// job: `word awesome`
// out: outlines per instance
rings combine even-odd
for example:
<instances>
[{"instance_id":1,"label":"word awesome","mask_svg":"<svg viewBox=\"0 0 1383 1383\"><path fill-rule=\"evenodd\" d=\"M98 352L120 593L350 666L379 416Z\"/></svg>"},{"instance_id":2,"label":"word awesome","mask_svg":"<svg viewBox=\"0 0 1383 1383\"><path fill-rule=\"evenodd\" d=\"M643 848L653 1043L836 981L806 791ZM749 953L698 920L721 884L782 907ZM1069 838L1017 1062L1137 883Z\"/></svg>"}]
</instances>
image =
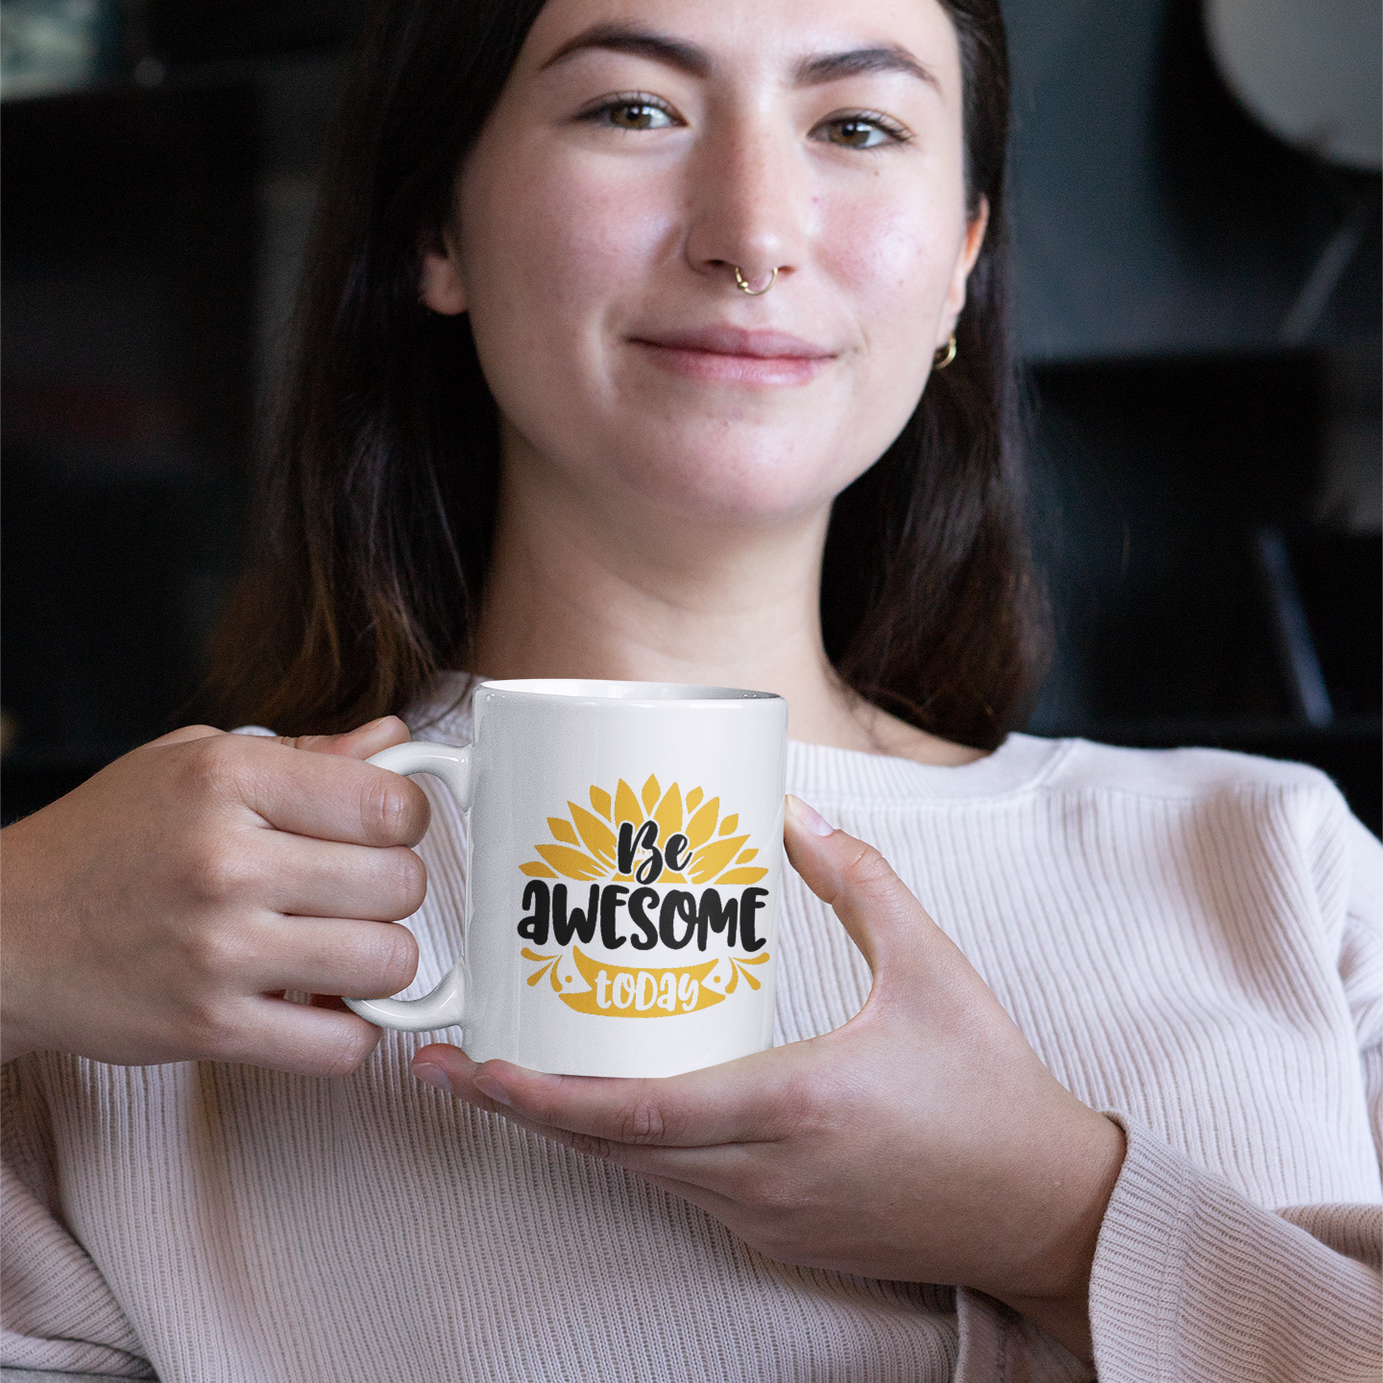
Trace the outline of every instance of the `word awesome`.
<instances>
[{"instance_id":1,"label":"word awesome","mask_svg":"<svg viewBox=\"0 0 1383 1383\"><path fill-rule=\"evenodd\" d=\"M518 934L540 947L551 941L564 948L575 938L590 945L599 927L601 945L612 951L629 942L635 950L650 950L659 944L676 951L689 945L694 937L698 951L706 951L710 933L725 935L727 946L753 954L767 943L757 932L757 917L770 891L754 885L723 899L716 888L704 888L698 895L678 888L662 893L648 886L634 888L618 883L591 884L585 908L569 906L567 885L532 879L526 884L521 901L526 914L517 924ZM623 930L627 922L636 930Z\"/></svg>"}]
</instances>

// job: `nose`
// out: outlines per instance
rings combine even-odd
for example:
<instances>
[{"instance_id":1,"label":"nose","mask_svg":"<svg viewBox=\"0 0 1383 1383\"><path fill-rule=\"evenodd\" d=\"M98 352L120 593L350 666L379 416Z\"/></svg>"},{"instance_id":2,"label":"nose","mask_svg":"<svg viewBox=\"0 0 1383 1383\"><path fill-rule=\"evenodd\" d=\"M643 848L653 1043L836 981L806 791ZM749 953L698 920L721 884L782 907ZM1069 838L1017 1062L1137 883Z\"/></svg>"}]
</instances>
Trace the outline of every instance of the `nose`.
<instances>
[{"instance_id":1,"label":"nose","mask_svg":"<svg viewBox=\"0 0 1383 1383\"><path fill-rule=\"evenodd\" d=\"M691 162L686 257L693 271L726 286L757 295L798 270L803 262L811 197L803 164L791 136L763 121L726 118L722 128L707 130Z\"/></svg>"}]
</instances>

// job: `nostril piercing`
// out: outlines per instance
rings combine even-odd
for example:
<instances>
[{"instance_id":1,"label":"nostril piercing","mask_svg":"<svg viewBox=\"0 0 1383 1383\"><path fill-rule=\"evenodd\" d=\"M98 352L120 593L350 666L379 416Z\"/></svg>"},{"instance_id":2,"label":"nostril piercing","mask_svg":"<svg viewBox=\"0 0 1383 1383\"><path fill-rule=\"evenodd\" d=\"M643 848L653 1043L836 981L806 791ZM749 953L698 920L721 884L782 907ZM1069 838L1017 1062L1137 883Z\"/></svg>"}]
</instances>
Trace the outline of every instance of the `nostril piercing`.
<instances>
[{"instance_id":1,"label":"nostril piercing","mask_svg":"<svg viewBox=\"0 0 1383 1383\"><path fill-rule=\"evenodd\" d=\"M769 275L769 282L761 288L751 288L749 279L745 278L741 267L737 263L734 267L734 286L748 297L762 297L777 281L777 272L776 267Z\"/></svg>"}]
</instances>

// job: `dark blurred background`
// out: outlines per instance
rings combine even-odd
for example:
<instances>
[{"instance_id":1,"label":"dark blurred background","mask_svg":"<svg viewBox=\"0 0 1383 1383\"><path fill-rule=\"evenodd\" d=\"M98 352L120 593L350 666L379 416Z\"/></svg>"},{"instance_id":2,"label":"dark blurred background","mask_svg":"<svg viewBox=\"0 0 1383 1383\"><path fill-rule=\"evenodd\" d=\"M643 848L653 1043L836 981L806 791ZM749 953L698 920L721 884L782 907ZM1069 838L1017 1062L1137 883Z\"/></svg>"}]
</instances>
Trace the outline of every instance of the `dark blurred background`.
<instances>
[{"instance_id":1,"label":"dark blurred background","mask_svg":"<svg viewBox=\"0 0 1383 1383\"><path fill-rule=\"evenodd\" d=\"M1060 651L1029 728L1144 746L1207 744L1308 761L1329 771L1373 830L1380 830L1380 187L1376 125L1360 132L1349 111L1379 107L1378 4L1271 0L1006 0L1017 83L1013 205L1020 347L1032 409L1034 535L1056 609ZM204 642L242 553L260 422L282 372L293 294L342 61L361 19L358 0L2 0L3 112L3 810L6 821L43 805L128 748L177 724L193 704ZM1326 93L1302 80L1304 47L1332 74Z\"/></svg>"}]
</instances>

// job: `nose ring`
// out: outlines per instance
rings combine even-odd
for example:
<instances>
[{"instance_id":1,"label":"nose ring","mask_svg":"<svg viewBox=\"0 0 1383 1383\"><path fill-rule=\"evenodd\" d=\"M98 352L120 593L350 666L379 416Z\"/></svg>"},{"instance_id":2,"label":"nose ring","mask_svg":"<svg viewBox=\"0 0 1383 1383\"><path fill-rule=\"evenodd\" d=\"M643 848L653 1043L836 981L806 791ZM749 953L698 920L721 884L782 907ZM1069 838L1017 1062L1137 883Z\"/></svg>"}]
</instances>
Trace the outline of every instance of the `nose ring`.
<instances>
[{"instance_id":1,"label":"nose ring","mask_svg":"<svg viewBox=\"0 0 1383 1383\"><path fill-rule=\"evenodd\" d=\"M745 278L739 266L733 266L735 283L738 289L749 296L761 296L767 293L775 284L779 268L775 267L771 270L768 282L762 289L753 289L750 285L751 281Z\"/></svg>"}]
</instances>

